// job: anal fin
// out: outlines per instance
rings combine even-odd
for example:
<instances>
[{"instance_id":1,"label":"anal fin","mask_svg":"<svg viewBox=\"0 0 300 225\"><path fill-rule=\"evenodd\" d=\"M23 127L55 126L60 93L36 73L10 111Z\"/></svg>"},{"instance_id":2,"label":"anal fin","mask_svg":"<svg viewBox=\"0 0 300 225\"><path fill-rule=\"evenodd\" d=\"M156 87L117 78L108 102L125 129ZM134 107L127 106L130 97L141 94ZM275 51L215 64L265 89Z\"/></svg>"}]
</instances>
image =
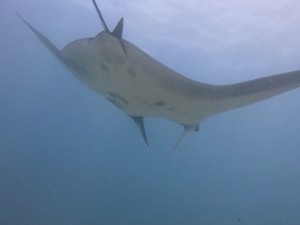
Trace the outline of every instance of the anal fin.
<instances>
[{"instance_id":1,"label":"anal fin","mask_svg":"<svg viewBox=\"0 0 300 225\"><path fill-rule=\"evenodd\" d=\"M179 145L182 141L187 135L189 133L191 132L189 131L197 131L199 130L199 126L195 127L191 126L188 126L184 125L184 129L177 142L173 150L172 154L172 158L174 161L175 157L175 154L177 150Z\"/></svg>"}]
</instances>

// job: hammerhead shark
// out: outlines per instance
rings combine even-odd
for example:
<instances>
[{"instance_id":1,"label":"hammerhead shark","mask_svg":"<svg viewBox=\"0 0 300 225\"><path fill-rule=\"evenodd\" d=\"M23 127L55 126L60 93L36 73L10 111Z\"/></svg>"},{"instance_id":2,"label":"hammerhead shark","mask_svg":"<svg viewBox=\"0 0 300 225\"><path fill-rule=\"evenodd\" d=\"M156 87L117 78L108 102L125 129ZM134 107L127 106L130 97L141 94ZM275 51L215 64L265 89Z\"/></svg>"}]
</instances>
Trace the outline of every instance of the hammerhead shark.
<instances>
[{"instance_id":1,"label":"hammerhead shark","mask_svg":"<svg viewBox=\"0 0 300 225\"><path fill-rule=\"evenodd\" d=\"M149 116L162 117L181 124L184 128L175 148L187 133L199 130L199 124L205 119L213 115L248 105L294 89L300 86L300 70L270 76L239 83L227 85L213 85L192 80L178 73L159 62L137 47L122 37L123 25L123 18L121 18L113 30L109 30L97 5L96 0L92 0L104 30L92 38L85 38L73 41L60 50L44 35L37 30L18 14L23 21L37 37L49 50L74 76L91 89L104 97L133 119L140 131L147 147L149 147L144 126L144 118Z\"/></svg>"}]
</instances>

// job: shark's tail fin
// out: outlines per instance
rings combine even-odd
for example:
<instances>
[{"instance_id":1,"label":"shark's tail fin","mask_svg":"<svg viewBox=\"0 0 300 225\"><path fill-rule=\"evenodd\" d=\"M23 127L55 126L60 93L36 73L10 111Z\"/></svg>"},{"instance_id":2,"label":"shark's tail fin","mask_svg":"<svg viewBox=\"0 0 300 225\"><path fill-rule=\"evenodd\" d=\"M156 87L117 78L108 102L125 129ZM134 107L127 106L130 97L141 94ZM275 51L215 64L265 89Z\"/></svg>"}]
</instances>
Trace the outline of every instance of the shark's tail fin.
<instances>
[{"instance_id":1,"label":"shark's tail fin","mask_svg":"<svg viewBox=\"0 0 300 225\"><path fill-rule=\"evenodd\" d=\"M298 71L290 72L257 79L245 82L229 85L214 86L217 90L221 100L218 108L218 113L247 105L266 99L299 87L300 87L300 70Z\"/></svg>"},{"instance_id":2,"label":"shark's tail fin","mask_svg":"<svg viewBox=\"0 0 300 225\"><path fill-rule=\"evenodd\" d=\"M30 24L16 11L16 13L21 20L25 23L36 36L49 50L54 56L60 60L63 60L60 50L44 35L36 29Z\"/></svg>"}]
</instances>

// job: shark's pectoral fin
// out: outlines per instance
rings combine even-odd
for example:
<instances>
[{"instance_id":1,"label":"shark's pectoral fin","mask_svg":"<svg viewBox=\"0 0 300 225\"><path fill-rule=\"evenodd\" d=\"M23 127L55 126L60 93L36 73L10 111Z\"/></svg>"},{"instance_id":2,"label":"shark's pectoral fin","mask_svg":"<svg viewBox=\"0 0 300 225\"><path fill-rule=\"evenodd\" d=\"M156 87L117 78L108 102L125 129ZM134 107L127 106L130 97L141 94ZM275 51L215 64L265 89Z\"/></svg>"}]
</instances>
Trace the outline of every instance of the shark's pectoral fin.
<instances>
[{"instance_id":1,"label":"shark's pectoral fin","mask_svg":"<svg viewBox=\"0 0 300 225\"><path fill-rule=\"evenodd\" d=\"M141 133L147 147L149 150L149 145L148 143L146 134L144 126L144 118L142 117L138 117L130 116L134 121L138 127Z\"/></svg>"},{"instance_id":2,"label":"shark's pectoral fin","mask_svg":"<svg viewBox=\"0 0 300 225\"><path fill-rule=\"evenodd\" d=\"M189 131L197 131L199 130L199 126L195 127L191 126L188 126L184 125L184 129L177 142L173 150L172 154L172 158L174 161L176 151L177 151L179 145L182 141L187 135L189 133L191 132Z\"/></svg>"},{"instance_id":3,"label":"shark's pectoral fin","mask_svg":"<svg viewBox=\"0 0 300 225\"><path fill-rule=\"evenodd\" d=\"M30 24L16 11L15 11L18 16L30 29L36 36L50 51L57 59L64 63L64 60L59 49L44 35L36 29Z\"/></svg>"}]
</instances>

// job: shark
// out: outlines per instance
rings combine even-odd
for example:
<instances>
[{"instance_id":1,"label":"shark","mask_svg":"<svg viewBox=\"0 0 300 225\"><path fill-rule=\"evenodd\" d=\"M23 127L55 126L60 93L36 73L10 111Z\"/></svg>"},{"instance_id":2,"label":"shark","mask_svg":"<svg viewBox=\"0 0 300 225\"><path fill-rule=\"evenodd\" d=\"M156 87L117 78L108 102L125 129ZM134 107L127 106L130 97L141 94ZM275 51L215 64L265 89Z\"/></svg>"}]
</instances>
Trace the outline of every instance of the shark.
<instances>
[{"instance_id":1,"label":"shark","mask_svg":"<svg viewBox=\"0 0 300 225\"><path fill-rule=\"evenodd\" d=\"M147 147L149 147L144 124L144 117L161 117L175 122L183 126L183 131L175 145L175 149L185 136L191 131L198 131L200 123L211 116L261 101L299 87L300 83L300 70L291 72L283 73L247 81L233 84L219 85L204 83L190 79L164 65L133 44L123 38L123 18L121 18L113 30L109 29L95 0L91 0L101 21L103 30L94 37L75 40L66 45L62 50L58 49L49 39L18 14L20 18L56 58L79 80L89 88L101 95L129 116L137 125Z\"/></svg>"}]
</instances>

